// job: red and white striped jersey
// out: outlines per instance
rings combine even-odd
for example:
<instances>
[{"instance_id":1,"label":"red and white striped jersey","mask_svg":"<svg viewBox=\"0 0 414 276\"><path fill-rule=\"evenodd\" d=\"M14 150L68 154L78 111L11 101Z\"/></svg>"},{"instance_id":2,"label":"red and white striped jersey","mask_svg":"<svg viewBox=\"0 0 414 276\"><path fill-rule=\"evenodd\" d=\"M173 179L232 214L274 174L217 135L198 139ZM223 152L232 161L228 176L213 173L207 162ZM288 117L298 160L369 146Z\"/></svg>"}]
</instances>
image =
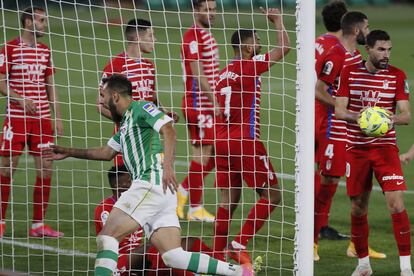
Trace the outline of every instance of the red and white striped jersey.
<instances>
[{"instance_id":1,"label":"red and white striped jersey","mask_svg":"<svg viewBox=\"0 0 414 276\"><path fill-rule=\"evenodd\" d=\"M135 59L128 57L126 53L121 53L111 60L105 67L103 71L102 78L108 77L115 73L121 74L127 77L131 81L133 90L132 98L135 101L143 100L153 102L155 93L155 68L154 64L150 60L143 58Z\"/></svg>"},{"instance_id":2,"label":"red and white striped jersey","mask_svg":"<svg viewBox=\"0 0 414 276\"><path fill-rule=\"evenodd\" d=\"M323 81L328 84L329 88L328 92L334 97L336 97L339 79L342 69L346 66L357 64L362 62L362 58L360 53L357 49L351 54L339 43L330 49L324 58L323 65L317 73L319 79ZM334 112L334 108L328 108L328 124L327 135L329 139L340 141L346 141L347 130L346 129L346 122L341 120L336 120Z\"/></svg>"},{"instance_id":3,"label":"red and white striped jersey","mask_svg":"<svg viewBox=\"0 0 414 276\"><path fill-rule=\"evenodd\" d=\"M323 66L324 58L331 48L340 43L339 39L336 36L328 34L323 34L318 37L315 42L315 68L316 72L320 72ZM315 118L328 118L328 107L316 99L315 102Z\"/></svg>"},{"instance_id":4,"label":"red and white striped jersey","mask_svg":"<svg viewBox=\"0 0 414 276\"><path fill-rule=\"evenodd\" d=\"M19 118L51 118L51 113L46 88L46 78L54 73L54 69L51 60L51 52L47 45L38 42L34 45L28 45L19 37L11 41L7 42L0 52L0 73L7 75L8 83L9 87L15 91L24 98L32 100L37 107L36 114L25 114L24 110L17 102L11 102L7 107L7 113L10 117Z\"/></svg>"},{"instance_id":5,"label":"red and white striped jersey","mask_svg":"<svg viewBox=\"0 0 414 276\"><path fill-rule=\"evenodd\" d=\"M181 54L184 68L184 77L186 93L185 94L187 105L189 107L199 109L213 109L213 104L206 95L200 92L196 78L193 78L190 63L194 61L200 61L205 75L207 78L211 88L211 92L215 90L215 83L219 73L219 55L217 43L212 34L207 30L194 25L184 33L181 49Z\"/></svg>"},{"instance_id":6,"label":"red and white striped jersey","mask_svg":"<svg viewBox=\"0 0 414 276\"><path fill-rule=\"evenodd\" d=\"M270 67L269 54L267 53L263 55L257 55L250 60L245 60L235 59L230 63L221 71L216 87L216 96L221 109L225 118L216 118L216 135L217 139L260 139L260 112L261 82L260 75L268 71Z\"/></svg>"},{"instance_id":7,"label":"red and white striped jersey","mask_svg":"<svg viewBox=\"0 0 414 276\"><path fill-rule=\"evenodd\" d=\"M399 69L389 65L387 69L381 70L375 73L370 73L366 68L365 63L345 67L341 73L340 84L338 92L338 97L349 97L348 109L353 112L360 112L363 108L377 106L395 113L396 109L396 103L401 100L409 100L409 91L405 73ZM369 137L364 135L357 123L348 123L348 146L381 145L388 145L386 144L396 145L396 139L395 130L393 127L385 136L379 137Z\"/></svg>"}]
</instances>

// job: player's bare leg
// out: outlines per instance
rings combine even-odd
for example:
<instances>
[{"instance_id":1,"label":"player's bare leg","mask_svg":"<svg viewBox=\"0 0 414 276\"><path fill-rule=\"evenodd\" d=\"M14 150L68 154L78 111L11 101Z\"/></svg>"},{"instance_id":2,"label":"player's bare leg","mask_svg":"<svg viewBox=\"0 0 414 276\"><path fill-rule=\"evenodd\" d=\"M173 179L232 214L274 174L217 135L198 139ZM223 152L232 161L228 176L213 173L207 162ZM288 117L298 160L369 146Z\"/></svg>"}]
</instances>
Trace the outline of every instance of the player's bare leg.
<instances>
[{"instance_id":1,"label":"player's bare leg","mask_svg":"<svg viewBox=\"0 0 414 276\"><path fill-rule=\"evenodd\" d=\"M213 145L192 145L192 159L189 170L189 174L180 187L177 193L178 202L177 203L177 214L179 218L184 219L184 207L187 201L188 193L190 194L190 208L187 215L187 219L190 220L213 222L215 217L205 209L202 204L203 186L204 178L214 167L212 156L214 151ZM186 188L185 185L189 185Z\"/></svg>"},{"instance_id":2,"label":"player's bare leg","mask_svg":"<svg viewBox=\"0 0 414 276\"><path fill-rule=\"evenodd\" d=\"M387 206L391 214L393 227L394 235L398 248L400 259L400 263L401 275L413 275L411 264L411 238L410 223L407 212L404 205L403 191L391 191L389 192L385 192L385 197L387 204Z\"/></svg>"},{"instance_id":3,"label":"player's bare leg","mask_svg":"<svg viewBox=\"0 0 414 276\"><path fill-rule=\"evenodd\" d=\"M43 159L41 156L34 156L34 160L36 169L36 179L34 187L33 196L33 222L30 230L29 235L33 237L54 237L52 238L62 237L64 234L61 232L53 230L50 226L46 225L43 223L49 201L49 197L51 188L52 166L52 161Z\"/></svg>"},{"instance_id":4,"label":"player's bare leg","mask_svg":"<svg viewBox=\"0 0 414 276\"><path fill-rule=\"evenodd\" d=\"M175 227L158 228L152 235L150 239L151 243L157 248L160 253L165 264L170 267L179 269L183 269L198 273L218 275L254 275L250 267L243 267L231 264L212 258L206 254L193 252L184 251L181 245L181 232L179 228Z\"/></svg>"},{"instance_id":5,"label":"player's bare leg","mask_svg":"<svg viewBox=\"0 0 414 276\"><path fill-rule=\"evenodd\" d=\"M352 241L355 245L355 247L358 257L358 264L352 276L368 276L372 274L372 270L370 264L368 246L368 239L369 229L367 216L369 200L370 196L370 192L366 192L360 195L351 197L351 237Z\"/></svg>"},{"instance_id":6,"label":"player's bare leg","mask_svg":"<svg viewBox=\"0 0 414 276\"><path fill-rule=\"evenodd\" d=\"M118 208L114 207L110 213L106 222L96 239L97 245L97 257L95 263L95 275L112 275L117 266L119 242L123 240L126 236L136 230L140 226L137 222L124 212Z\"/></svg>"},{"instance_id":7,"label":"player's bare leg","mask_svg":"<svg viewBox=\"0 0 414 276\"><path fill-rule=\"evenodd\" d=\"M12 176L15 169L17 167L20 156L16 155L11 157L7 156L2 157L1 164L2 162L2 167L0 170L1 175L0 176L0 184L1 192L0 196L1 202L0 209L1 207L0 218L0 239L4 235L6 228L5 220L6 214L9 198L11 186Z\"/></svg>"},{"instance_id":8,"label":"player's bare leg","mask_svg":"<svg viewBox=\"0 0 414 276\"><path fill-rule=\"evenodd\" d=\"M268 219L271 213L276 207L280 202L281 198L281 194L279 190L279 186L277 184L269 187L268 184L261 188L256 189L256 192L260 195L259 199L250 211L246 220L244 223L240 232L237 236L230 244L228 247L228 255L233 259L238 262L242 264L247 263L252 263L250 256L246 250L247 245L249 241L261 228Z\"/></svg>"}]
</instances>

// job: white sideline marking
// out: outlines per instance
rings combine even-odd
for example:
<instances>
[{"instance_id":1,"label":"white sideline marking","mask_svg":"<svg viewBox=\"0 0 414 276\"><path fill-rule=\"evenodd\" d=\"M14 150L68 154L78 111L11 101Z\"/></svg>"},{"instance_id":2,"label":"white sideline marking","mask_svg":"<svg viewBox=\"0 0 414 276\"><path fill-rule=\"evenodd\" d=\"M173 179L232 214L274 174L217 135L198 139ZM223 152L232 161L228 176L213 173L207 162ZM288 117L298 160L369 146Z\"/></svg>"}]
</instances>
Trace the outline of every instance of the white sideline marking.
<instances>
[{"instance_id":1,"label":"white sideline marking","mask_svg":"<svg viewBox=\"0 0 414 276\"><path fill-rule=\"evenodd\" d=\"M55 247L39 244L33 243L29 243L16 241L5 239L0 239L0 243L16 246L23 247L36 250L40 250L45 251L57 253L60 255L72 256L83 257L96 258L96 254L94 253L86 253L76 250L72 250L56 248Z\"/></svg>"}]
</instances>

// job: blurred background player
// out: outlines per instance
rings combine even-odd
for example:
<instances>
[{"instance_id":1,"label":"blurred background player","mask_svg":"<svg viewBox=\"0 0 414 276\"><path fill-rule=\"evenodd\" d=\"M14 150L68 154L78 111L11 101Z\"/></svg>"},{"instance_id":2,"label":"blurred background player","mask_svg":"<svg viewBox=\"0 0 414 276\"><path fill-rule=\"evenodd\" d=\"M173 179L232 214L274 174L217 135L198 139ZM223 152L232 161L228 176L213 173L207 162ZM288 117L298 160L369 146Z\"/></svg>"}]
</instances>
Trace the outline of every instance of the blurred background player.
<instances>
[{"instance_id":1,"label":"blurred background player","mask_svg":"<svg viewBox=\"0 0 414 276\"><path fill-rule=\"evenodd\" d=\"M344 68L341 73L339 90L337 94L335 111L337 118L348 122L348 144L346 152L347 170L347 193L351 200L351 229L352 237L359 259L357 267L352 276L366 276L372 274L368 252L368 234L369 230L367 214L370 195L372 188L372 179L374 174L385 196L386 203L391 215L394 235L398 248L400 259L401 276L413 276L411 265L411 247L410 224L407 212L404 205L403 192L407 189L399 159L395 130L392 126L386 135L379 137L369 137L363 134L358 123L361 112L368 107L378 106L388 111L392 125L407 125L411 119L411 111L409 101L409 92L405 73L401 70L388 64L392 46L389 35L380 29L368 33L366 50L368 54L368 59L365 63L356 64Z\"/></svg>"},{"instance_id":2,"label":"blurred background player","mask_svg":"<svg viewBox=\"0 0 414 276\"><path fill-rule=\"evenodd\" d=\"M231 40L235 57L220 73L216 88L216 94L224 116L217 119L217 129L215 146L217 170L216 185L220 190L220 200L216 215L213 252L217 258L223 258L224 250L231 258L240 263L251 263L251 259L246 249L248 242L260 229L268 219L271 213L279 202L281 197L276 175L270 162L264 145L260 140L260 102L261 88L260 75L269 70L271 66L283 58L289 51L290 41L284 26L281 14L278 9L261 10L273 25L278 34L277 45L266 54L260 55L261 49L260 39L254 30L241 29L233 33ZM239 233L231 243L227 245L230 223L240 199L243 180L259 194L260 198L249 212L248 216Z\"/></svg>"},{"instance_id":3,"label":"blurred background player","mask_svg":"<svg viewBox=\"0 0 414 276\"><path fill-rule=\"evenodd\" d=\"M342 16L347 12L346 4L342 1L334 1L324 6L322 13L323 22L327 32L316 39L316 46L315 51L316 67L321 66L321 63L329 50L340 42L339 38L342 36L341 25ZM315 104L315 159L317 164L319 165L319 159L321 147L320 144L326 134L328 122L328 106L322 103L318 99L318 97L322 97L327 94L321 94L317 90ZM340 240L349 239L349 236L340 233L335 229L329 226L328 225L330 206L330 201L328 206L326 206L326 211L321 216L321 226L319 235L319 239ZM318 195L320 186L320 179L319 168L315 173L315 195Z\"/></svg>"},{"instance_id":4,"label":"blurred background player","mask_svg":"<svg viewBox=\"0 0 414 276\"><path fill-rule=\"evenodd\" d=\"M155 67L152 61L142 55L153 52L156 39L150 22L143 19L131 19L126 26L124 34L126 42L126 50L110 60L103 70L102 78L106 78L116 73L124 75L130 80L133 85L133 100L138 101L143 100L152 102L163 110L167 114L172 116L175 122L178 121L178 115L174 112L170 112L164 109L158 100L156 89L156 72ZM101 115L111 120L111 112L100 104L99 93L97 99L97 108ZM120 153L115 160L115 164L123 165L122 155ZM118 126L115 126L115 133Z\"/></svg>"},{"instance_id":5,"label":"blurred background player","mask_svg":"<svg viewBox=\"0 0 414 276\"><path fill-rule=\"evenodd\" d=\"M340 179L345 173L346 162L345 157L345 152L347 135L346 128L346 122L341 120L337 120L334 113L335 99L340 74L343 67L362 62L362 58L360 53L357 48L357 45L365 45L365 38L369 31L367 16L359 11L348 12L342 17L341 24L342 35L339 38L339 43L332 47L328 51L316 64L317 81L316 86L316 98L320 104L327 105L327 120L325 133L318 134L318 146L319 154L318 158L321 178L321 184L318 193L315 198L314 239L314 260L318 261L320 258L318 254L318 238L320 229L326 222L330 207ZM351 242L347 250L347 256L355 256L354 244ZM384 254L376 252L370 248L372 257L381 258L386 258Z\"/></svg>"},{"instance_id":6,"label":"blurred background player","mask_svg":"<svg viewBox=\"0 0 414 276\"><path fill-rule=\"evenodd\" d=\"M157 249L148 242L142 239L142 229L140 228L126 237L120 242L119 249L119 255L117 265L117 273L121 275L140 275L144 272L148 275L170 275L170 273L175 276L182 275L194 275L194 273L183 270L172 269L166 266L161 257ZM108 178L110 186L112 190L112 196L105 199L95 208L95 218L96 234L98 235L106 221L114 205L123 192L125 192L131 185L131 179L126 167L123 165L116 167L112 167L108 172ZM211 254L212 250L198 238L190 237L182 238L182 247L188 251L195 252L201 252Z\"/></svg>"},{"instance_id":7,"label":"blurred background player","mask_svg":"<svg viewBox=\"0 0 414 276\"><path fill-rule=\"evenodd\" d=\"M54 132L51 109L55 112L55 128L58 136L63 135L63 128L60 109L53 79L54 70L51 59L51 52L48 46L38 41L39 38L44 36L48 26L46 11L40 7L27 7L21 15L21 36L9 42L0 50L0 92L8 97L7 114L4 122L0 153L2 160L0 182L1 189L0 238L4 235L6 226L5 220L12 179L22 153L27 143L29 148L28 152L33 156L36 169L36 178L33 195L33 222L28 235L35 237L60 237L64 234L54 230L49 226L43 223L48 204L51 186L52 168L52 162L41 159L41 150L54 143Z\"/></svg>"},{"instance_id":8,"label":"blurred background player","mask_svg":"<svg viewBox=\"0 0 414 276\"><path fill-rule=\"evenodd\" d=\"M185 95L182 102L182 110L187 123L192 146L192 158L189 170L188 175L181 184L177 193L178 201L177 214L182 220L184 217L184 209L189 193L190 207L187 216L187 220L192 220L214 222L214 216L205 209L202 204L204 177L215 167L213 155L214 151L214 126L215 116L219 115L219 109L214 96L215 82L219 72L219 55L217 43L210 31L210 29L215 20L216 14L216 4L215 0L192 0L194 15L194 25L184 33L181 50L182 59L184 68L185 86Z\"/></svg>"}]
</instances>

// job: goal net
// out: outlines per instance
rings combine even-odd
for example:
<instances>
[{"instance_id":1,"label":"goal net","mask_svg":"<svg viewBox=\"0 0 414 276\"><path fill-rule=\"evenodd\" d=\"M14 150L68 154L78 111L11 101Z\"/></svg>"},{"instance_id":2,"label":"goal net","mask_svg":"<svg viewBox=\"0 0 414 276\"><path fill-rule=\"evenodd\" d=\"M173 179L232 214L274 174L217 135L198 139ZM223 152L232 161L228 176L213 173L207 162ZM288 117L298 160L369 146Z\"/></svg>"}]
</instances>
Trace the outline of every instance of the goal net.
<instances>
[{"instance_id":1,"label":"goal net","mask_svg":"<svg viewBox=\"0 0 414 276\"><path fill-rule=\"evenodd\" d=\"M143 56L153 62L156 69L156 89L159 100L166 109L177 112L181 119L174 125L177 131L176 173L179 183L187 176L192 157L191 137L181 110L184 87L180 49L184 32L195 23L190 1L177 0L125 1L120 0L106 1L23 1L1 1L0 24L0 43L3 48L6 43L22 35L20 19L22 10L29 5L43 6L47 13L48 27L45 35L37 39L50 47L55 72L53 78L62 113L63 134L55 139L57 145L87 148L105 145L113 132L114 124L98 113L96 100L103 69L110 59L126 50L124 31L126 22L134 17L151 21L156 39L154 51ZM305 231L311 232L313 202L305 196L313 194L312 181L305 181L313 178L313 111L311 107L313 99L313 35L314 7L300 1L287 0L283 1L217 0L217 17L210 30L218 44L221 70L234 58L230 40L232 33L239 28L255 29L260 37L264 53L277 44L277 33L272 25L260 11L259 7L280 9L291 41L291 52L261 77L260 123L261 137L278 177L282 200L263 227L250 241L247 248L253 260L260 255L263 261L259 275L289 275L307 268L312 270L311 254L312 238ZM56 275L93 273L96 254L94 211L97 205L112 194L107 178L107 171L114 163L71 159L54 163L50 196L44 223L63 233L63 238L35 238L29 236L33 215L33 192L36 180L36 165L27 145L12 176L10 197L5 220L6 229L0 243L0 269L33 274ZM250 210L258 199L257 193L246 185L243 185L240 203L232 219L229 241L237 235ZM200 237L209 247L213 245L214 223L180 220L183 237ZM213 214L217 211L220 193L214 186L214 169L205 179L203 195L204 207ZM1 96L2 123L10 114L10 97ZM298 23L304 8L311 12L307 23ZM2 158L13 159L11 154ZM307 39L301 39L299 35L306 35ZM2 171L10 169L2 165ZM3 127L2 136L7 134Z\"/></svg>"}]
</instances>

